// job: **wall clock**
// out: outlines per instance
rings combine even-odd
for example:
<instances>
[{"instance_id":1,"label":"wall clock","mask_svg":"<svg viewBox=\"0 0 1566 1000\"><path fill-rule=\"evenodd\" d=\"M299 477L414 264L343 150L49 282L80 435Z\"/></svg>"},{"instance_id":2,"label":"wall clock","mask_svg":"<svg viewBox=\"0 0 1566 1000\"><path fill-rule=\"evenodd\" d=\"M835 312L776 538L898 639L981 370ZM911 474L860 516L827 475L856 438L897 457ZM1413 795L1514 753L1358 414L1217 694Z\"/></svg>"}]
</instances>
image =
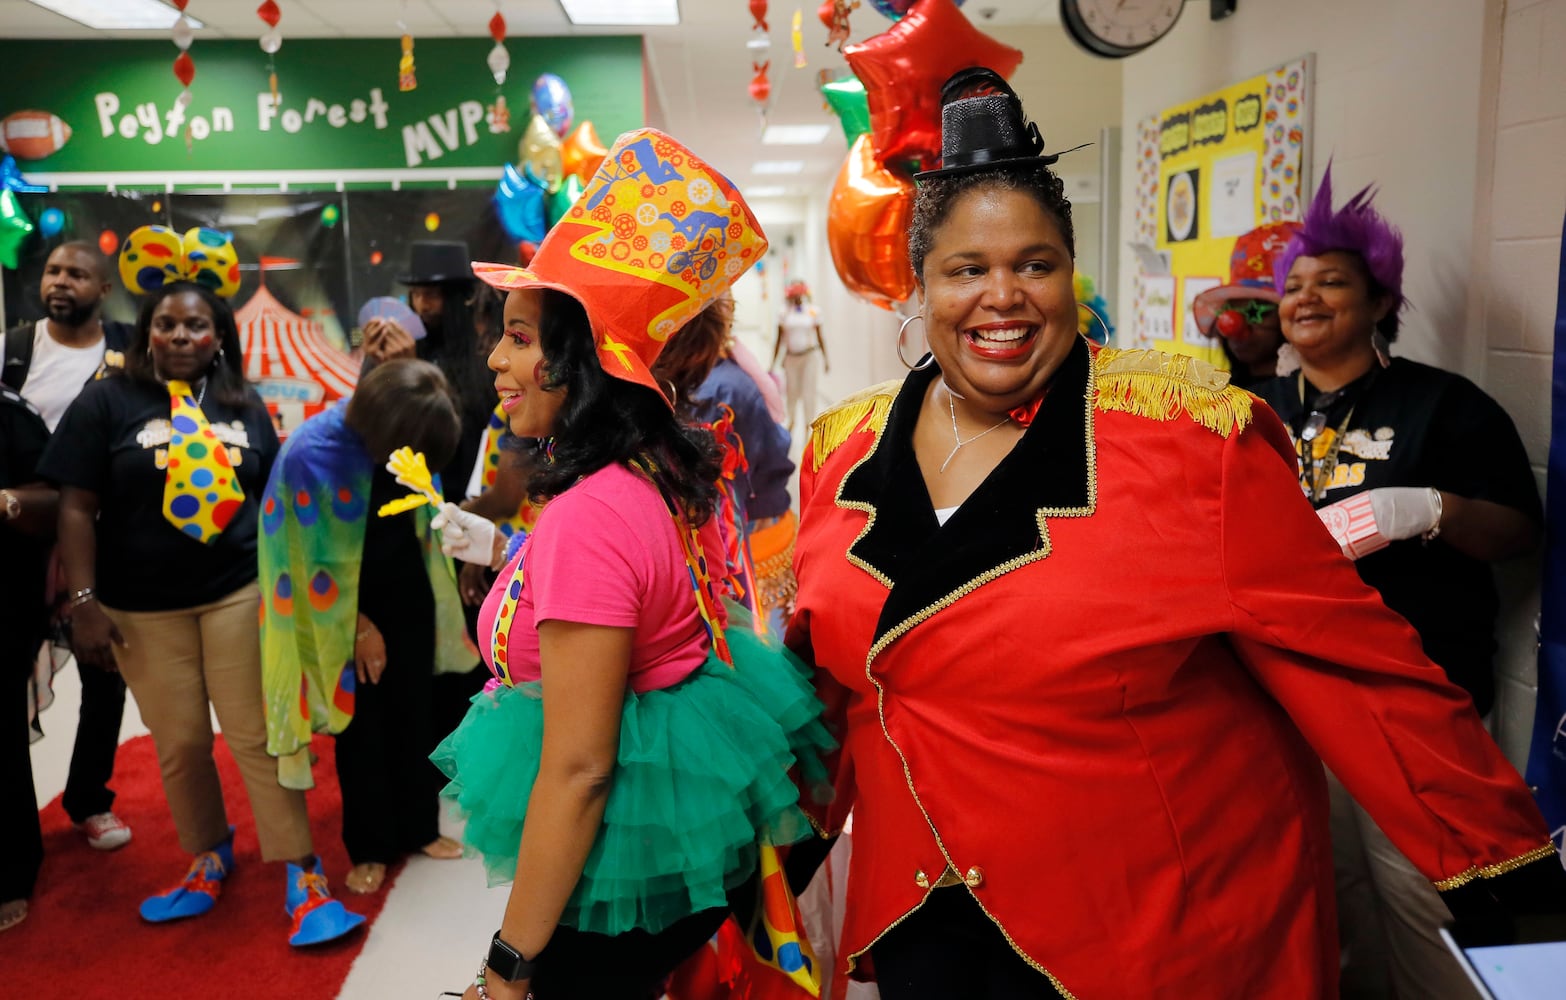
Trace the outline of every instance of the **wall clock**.
<instances>
[{"instance_id":1,"label":"wall clock","mask_svg":"<svg viewBox=\"0 0 1566 1000\"><path fill-rule=\"evenodd\" d=\"M1108 58L1122 58L1144 50L1170 32L1180 17L1185 0L1061 0L1061 20L1073 40L1091 53Z\"/></svg>"}]
</instances>

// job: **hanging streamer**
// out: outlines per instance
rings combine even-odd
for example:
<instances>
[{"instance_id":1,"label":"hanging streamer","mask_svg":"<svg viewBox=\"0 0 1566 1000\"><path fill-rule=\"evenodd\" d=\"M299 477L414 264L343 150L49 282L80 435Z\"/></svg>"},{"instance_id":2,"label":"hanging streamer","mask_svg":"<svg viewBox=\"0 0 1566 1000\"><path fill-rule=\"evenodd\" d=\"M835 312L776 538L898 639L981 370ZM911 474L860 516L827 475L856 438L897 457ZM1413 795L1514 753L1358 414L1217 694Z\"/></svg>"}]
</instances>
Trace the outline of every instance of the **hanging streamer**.
<instances>
[{"instance_id":1,"label":"hanging streamer","mask_svg":"<svg viewBox=\"0 0 1566 1000\"><path fill-rule=\"evenodd\" d=\"M171 39L180 51L173 64L173 72L184 88L175 103L182 117L186 115L191 101L190 87L195 75L195 64L188 51L193 41L194 31L185 12L189 0L171 0L181 14L171 29ZM188 155L193 151L193 136L188 120L184 131Z\"/></svg>"},{"instance_id":2,"label":"hanging streamer","mask_svg":"<svg viewBox=\"0 0 1566 1000\"><path fill-rule=\"evenodd\" d=\"M268 57L267 66L269 87L274 109L280 108L280 100L274 56L281 46L282 40L277 28L282 13L274 0L265 0L255 11L259 17L270 29L259 38L259 46Z\"/></svg>"}]
</instances>

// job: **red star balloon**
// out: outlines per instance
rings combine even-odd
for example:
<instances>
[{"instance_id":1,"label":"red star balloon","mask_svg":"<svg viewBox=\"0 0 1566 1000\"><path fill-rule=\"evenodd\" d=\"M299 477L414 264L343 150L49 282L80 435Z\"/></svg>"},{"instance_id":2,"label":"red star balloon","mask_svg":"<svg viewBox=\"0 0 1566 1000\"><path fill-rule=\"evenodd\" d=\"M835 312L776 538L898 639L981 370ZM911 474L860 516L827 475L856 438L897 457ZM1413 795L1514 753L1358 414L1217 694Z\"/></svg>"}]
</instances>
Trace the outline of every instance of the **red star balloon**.
<instances>
[{"instance_id":1,"label":"red star balloon","mask_svg":"<svg viewBox=\"0 0 1566 1000\"><path fill-rule=\"evenodd\" d=\"M956 71L982 65L1009 79L1024 55L974 28L952 0L918 0L903 18L885 32L842 50L849 64L866 88L876 155L884 165L917 160L928 169L940 156L940 89Z\"/></svg>"}]
</instances>

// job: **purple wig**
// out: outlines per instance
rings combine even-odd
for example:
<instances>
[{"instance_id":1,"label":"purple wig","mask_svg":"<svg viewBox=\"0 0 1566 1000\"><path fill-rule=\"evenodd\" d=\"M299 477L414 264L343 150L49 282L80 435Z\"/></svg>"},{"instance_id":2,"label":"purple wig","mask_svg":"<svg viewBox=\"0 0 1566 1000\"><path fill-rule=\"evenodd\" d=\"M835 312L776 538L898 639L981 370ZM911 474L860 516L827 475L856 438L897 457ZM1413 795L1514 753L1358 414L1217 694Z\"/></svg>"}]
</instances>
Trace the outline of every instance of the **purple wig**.
<instances>
[{"instance_id":1,"label":"purple wig","mask_svg":"<svg viewBox=\"0 0 1566 1000\"><path fill-rule=\"evenodd\" d=\"M1316 256L1335 251L1353 252L1363 260L1374 283L1395 298L1396 306L1389 315L1394 333L1397 315L1407 303L1402 293L1403 257L1403 238L1400 231L1369 205L1375 193L1372 185L1362 189L1339 211L1333 212L1331 166L1330 161L1303 221L1303 227L1276 259L1274 267L1275 286L1281 296L1294 260L1301 256Z\"/></svg>"}]
</instances>

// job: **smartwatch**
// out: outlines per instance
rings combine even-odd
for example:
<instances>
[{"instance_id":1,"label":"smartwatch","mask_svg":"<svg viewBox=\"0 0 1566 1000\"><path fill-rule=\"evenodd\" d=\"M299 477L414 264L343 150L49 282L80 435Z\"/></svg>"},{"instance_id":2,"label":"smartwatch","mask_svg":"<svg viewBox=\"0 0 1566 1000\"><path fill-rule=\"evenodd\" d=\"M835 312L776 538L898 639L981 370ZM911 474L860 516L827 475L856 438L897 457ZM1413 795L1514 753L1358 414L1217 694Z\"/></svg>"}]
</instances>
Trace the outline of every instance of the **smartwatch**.
<instances>
[{"instance_id":1,"label":"smartwatch","mask_svg":"<svg viewBox=\"0 0 1566 1000\"><path fill-rule=\"evenodd\" d=\"M519 951L503 940L498 929L492 940L486 963L489 969L502 979L511 982L531 978L534 967L533 963L525 959Z\"/></svg>"}]
</instances>

